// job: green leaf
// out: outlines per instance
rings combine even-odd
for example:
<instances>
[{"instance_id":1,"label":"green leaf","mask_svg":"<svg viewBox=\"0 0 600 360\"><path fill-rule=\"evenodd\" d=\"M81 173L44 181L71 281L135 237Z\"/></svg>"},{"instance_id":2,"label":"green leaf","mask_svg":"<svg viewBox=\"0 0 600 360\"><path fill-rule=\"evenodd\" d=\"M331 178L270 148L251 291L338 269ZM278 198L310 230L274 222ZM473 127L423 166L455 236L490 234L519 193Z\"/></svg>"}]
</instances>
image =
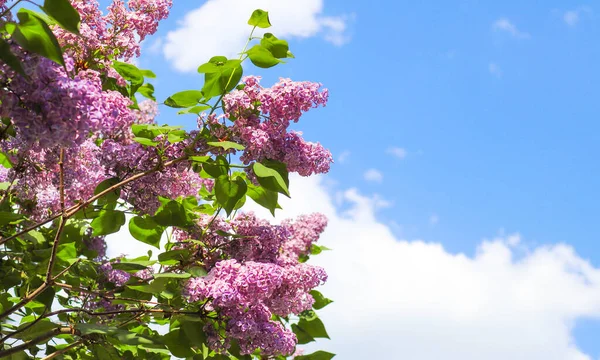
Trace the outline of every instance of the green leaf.
<instances>
[{"instance_id":1,"label":"green leaf","mask_svg":"<svg viewBox=\"0 0 600 360\"><path fill-rule=\"evenodd\" d=\"M107 235L113 233L118 232L123 224L124 225L126 220L124 212L113 210L102 210L96 218L91 222L91 226L93 230L93 236Z\"/></svg>"},{"instance_id":2,"label":"green leaf","mask_svg":"<svg viewBox=\"0 0 600 360\"><path fill-rule=\"evenodd\" d=\"M279 58L285 58L290 57L288 41L279 39L270 33L266 33L261 40L261 45L271 53L274 57Z\"/></svg>"},{"instance_id":3,"label":"green leaf","mask_svg":"<svg viewBox=\"0 0 600 360\"><path fill-rule=\"evenodd\" d=\"M75 245L75 243L66 243L68 244L63 244L58 246L56 257L61 260L70 263L77 258L77 251Z\"/></svg>"},{"instance_id":4,"label":"green leaf","mask_svg":"<svg viewBox=\"0 0 600 360\"><path fill-rule=\"evenodd\" d=\"M8 156L3 152L0 152L0 165L2 165L4 167L9 169L13 167Z\"/></svg>"},{"instance_id":5,"label":"green leaf","mask_svg":"<svg viewBox=\"0 0 600 360\"><path fill-rule=\"evenodd\" d=\"M174 200L172 200L160 206L156 212L154 218L155 222L163 226L169 226L186 227L191 223L191 219L185 209L183 205Z\"/></svg>"},{"instance_id":6,"label":"green leaf","mask_svg":"<svg viewBox=\"0 0 600 360\"><path fill-rule=\"evenodd\" d=\"M0 211L0 226L1 226L13 223L19 222L25 218L22 214L19 214L11 212Z\"/></svg>"},{"instance_id":7,"label":"green leaf","mask_svg":"<svg viewBox=\"0 0 600 360\"><path fill-rule=\"evenodd\" d=\"M177 108L186 108L196 106L200 101L203 97L202 91L194 90L187 90L176 93L172 95L164 101L164 104L170 107Z\"/></svg>"},{"instance_id":8,"label":"green leaf","mask_svg":"<svg viewBox=\"0 0 600 360\"><path fill-rule=\"evenodd\" d=\"M0 60L1 60L14 70L19 73L26 78L26 75L19 59L12 53L10 45L0 36ZM2 163L1 159L0 163Z\"/></svg>"},{"instance_id":9,"label":"green leaf","mask_svg":"<svg viewBox=\"0 0 600 360\"><path fill-rule=\"evenodd\" d=\"M139 271L144 270L153 265L157 261L139 260L137 261L132 260L124 261L111 263L111 268L116 269L134 273Z\"/></svg>"},{"instance_id":10,"label":"green leaf","mask_svg":"<svg viewBox=\"0 0 600 360\"><path fill-rule=\"evenodd\" d=\"M294 332L297 335L299 344L304 344L314 340L314 338L329 338L324 325L320 319L316 316L310 320L308 320L305 318L301 318L298 324L292 324L292 328Z\"/></svg>"},{"instance_id":11,"label":"green leaf","mask_svg":"<svg viewBox=\"0 0 600 360\"><path fill-rule=\"evenodd\" d=\"M130 219L129 224L129 230L131 234L135 239L160 249L159 245L162 234L166 228L156 223L152 217L146 216L138 216Z\"/></svg>"},{"instance_id":12,"label":"green leaf","mask_svg":"<svg viewBox=\"0 0 600 360\"><path fill-rule=\"evenodd\" d=\"M156 339L136 333L123 330L120 330L111 335L118 340L119 343L131 345L150 345L161 344Z\"/></svg>"},{"instance_id":13,"label":"green leaf","mask_svg":"<svg viewBox=\"0 0 600 360\"><path fill-rule=\"evenodd\" d=\"M144 77L149 78L156 78L156 74L150 70L146 70L140 69L140 71Z\"/></svg>"},{"instance_id":14,"label":"green leaf","mask_svg":"<svg viewBox=\"0 0 600 360\"><path fill-rule=\"evenodd\" d=\"M155 147L160 144L159 143L146 138L138 137L134 137L133 139L134 141L146 146Z\"/></svg>"},{"instance_id":15,"label":"green leaf","mask_svg":"<svg viewBox=\"0 0 600 360\"><path fill-rule=\"evenodd\" d=\"M126 80L130 81L132 85L138 87L142 85L144 81L144 77L140 69L138 69L135 65L119 61L115 61L113 64L113 68Z\"/></svg>"},{"instance_id":16,"label":"green leaf","mask_svg":"<svg viewBox=\"0 0 600 360\"><path fill-rule=\"evenodd\" d=\"M248 21L248 25L255 26L261 28L267 28L271 27L271 24L269 20L268 12L260 9L256 9L252 14L249 20Z\"/></svg>"},{"instance_id":17,"label":"green leaf","mask_svg":"<svg viewBox=\"0 0 600 360\"><path fill-rule=\"evenodd\" d=\"M251 198L258 204L269 210L274 217L275 215L275 209L280 208L278 204L278 192L274 191L261 187L254 186L253 184L249 184L248 187L247 195Z\"/></svg>"},{"instance_id":18,"label":"green leaf","mask_svg":"<svg viewBox=\"0 0 600 360\"><path fill-rule=\"evenodd\" d=\"M166 345L173 355L179 358L185 358L194 356L195 352L191 348L188 338L182 334L182 330L178 329L175 329L164 335L163 340Z\"/></svg>"},{"instance_id":19,"label":"green leaf","mask_svg":"<svg viewBox=\"0 0 600 360\"><path fill-rule=\"evenodd\" d=\"M26 50L38 54L51 60L65 67L65 65L61 48L56 38L40 14L34 12L25 8L21 8L17 14L19 22L12 33L12 38Z\"/></svg>"},{"instance_id":20,"label":"green leaf","mask_svg":"<svg viewBox=\"0 0 600 360\"><path fill-rule=\"evenodd\" d=\"M161 264L163 264L170 261L175 261L175 263L186 260L189 256L190 255L190 251L186 249L179 249L177 250L173 250L162 253L158 255L158 259Z\"/></svg>"},{"instance_id":21,"label":"green leaf","mask_svg":"<svg viewBox=\"0 0 600 360\"><path fill-rule=\"evenodd\" d=\"M164 291L166 286L169 281L169 278L160 278L153 280L150 284L138 285L125 285L129 288L140 292L154 294L154 295L159 294Z\"/></svg>"},{"instance_id":22,"label":"green leaf","mask_svg":"<svg viewBox=\"0 0 600 360\"><path fill-rule=\"evenodd\" d=\"M253 170L260 185L269 190L275 191L290 197L289 190L289 183L288 172L284 163L272 160L265 160L261 163L257 162L253 163Z\"/></svg>"},{"instance_id":23,"label":"green leaf","mask_svg":"<svg viewBox=\"0 0 600 360\"><path fill-rule=\"evenodd\" d=\"M240 177L236 177L236 179L232 180L227 176L221 176L216 179L214 187L217 201L225 210L228 216L229 216L240 199L245 196L247 189L246 181Z\"/></svg>"},{"instance_id":24,"label":"green leaf","mask_svg":"<svg viewBox=\"0 0 600 360\"><path fill-rule=\"evenodd\" d=\"M182 279L186 279L191 277L191 274L187 273L157 273L159 274L154 274L154 278L171 278Z\"/></svg>"},{"instance_id":25,"label":"green leaf","mask_svg":"<svg viewBox=\"0 0 600 360\"><path fill-rule=\"evenodd\" d=\"M329 304L333 302L333 301L323 296L320 292L316 290L311 290L313 291L310 291L311 296L313 297L315 301L313 305L313 308L318 310L323 308Z\"/></svg>"},{"instance_id":26,"label":"green leaf","mask_svg":"<svg viewBox=\"0 0 600 360\"><path fill-rule=\"evenodd\" d=\"M117 328L99 324L87 323L78 323L73 326L83 335L87 335L96 334L106 335L114 332Z\"/></svg>"},{"instance_id":27,"label":"green leaf","mask_svg":"<svg viewBox=\"0 0 600 360\"><path fill-rule=\"evenodd\" d=\"M209 63L200 66L199 71L205 73L205 79L202 91L206 98L210 98L215 96L219 96L235 88L239 82L243 74L243 69L241 65L241 60L237 59L228 60L227 58L220 56L210 58Z\"/></svg>"},{"instance_id":28,"label":"green leaf","mask_svg":"<svg viewBox=\"0 0 600 360\"><path fill-rule=\"evenodd\" d=\"M228 141L222 141L220 142L207 142L207 144L211 146L220 147L226 150L233 149L242 151L246 148L242 145L234 142Z\"/></svg>"},{"instance_id":29,"label":"green leaf","mask_svg":"<svg viewBox=\"0 0 600 360\"><path fill-rule=\"evenodd\" d=\"M204 161L202 166L205 172L211 176L215 178L222 176L226 176L228 172L229 166L227 159L224 156L220 155L213 161L212 159L208 159Z\"/></svg>"},{"instance_id":30,"label":"green leaf","mask_svg":"<svg viewBox=\"0 0 600 360\"><path fill-rule=\"evenodd\" d=\"M156 99L154 95L155 90L153 85L149 83L146 83L139 87L137 91L143 96L154 101L156 101Z\"/></svg>"},{"instance_id":31,"label":"green leaf","mask_svg":"<svg viewBox=\"0 0 600 360\"><path fill-rule=\"evenodd\" d=\"M256 66L262 68L269 68L275 66L283 61L280 60L271 53L271 51L262 45L255 45L246 52L252 63Z\"/></svg>"},{"instance_id":32,"label":"green leaf","mask_svg":"<svg viewBox=\"0 0 600 360\"><path fill-rule=\"evenodd\" d=\"M38 336L48 332L58 327L59 325L53 323L48 319L42 319L32 326L20 333L11 337L18 339L27 341L32 339ZM18 330L22 329L31 324L31 321L27 322L28 323L23 323L19 326ZM33 318L32 321L36 321Z\"/></svg>"},{"instance_id":33,"label":"green leaf","mask_svg":"<svg viewBox=\"0 0 600 360\"><path fill-rule=\"evenodd\" d=\"M203 111L211 108L210 106L204 105L198 105L200 106L195 106L187 109L178 111L177 115L178 114L194 114L198 115L203 112Z\"/></svg>"},{"instance_id":34,"label":"green leaf","mask_svg":"<svg viewBox=\"0 0 600 360\"><path fill-rule=\"evenodd\" d=\"M299 356L295 356L293 360L330 360L336 355L331 353L323 351L318 351L311 354Z\"/></svg>"},{"instance_id":35,"label":"green leaf","mask_svg":"<svg viewBox=\"0 0 600 360\"><path fill-rule=\"evenodd\" d=\"M196 321L187 321L183 320L185 321L181 321L181 329L185 335L191 345L197 347L201 347L206 341L206 336L203 329L203 323Z\"/></svg>"},{"instance_id":36,"label":"green leaf","mask_svg":"<svg viewBox=\"0 0 600 360\"><path fill-rule=\"evenodd\" d=\"M176 130L168 133L167 138L167 140L171 143L177 143L182 141L186 139L187 137L187 133L183 130Z\"/></svg>"},{"instance_id":37,"label":"green leaf","mask_svg":"<svg viewBox=\"0 0 600 360\"><path fill-rule=\"evenodd\" d=\"M207 275L208 274L206 270L202 267L198 266L194 266L190 268L188 268L184 271L186 271L189 273L194 277L203 277Z\"/></svg>"},{"instance_id":38,"label":"green leaf","mask_svg":"<svg viewBox=\"0 0 600 360\"><path fill-rule=\"evenodd\" d=\"M79 33L79 28L81 20L79 13L71 4L69 0L45 0L42 9L50 16L63 28L78 35Z\"/></svg>"},{"instance_id":39,"label":"green leaf","mask_svg":"<svg viewBox=\"0 0 600 360\"><path fill-rule=\"evenodd\" d=\"M116 188L97 200L99 204L104 204L114 202L118 200L120 196L120 192L121 192L120 188ZM119 183L119 178L110 178L103 181L96 187L94 191L94 195L96 195Z\"/></svg>"}]
</instances>

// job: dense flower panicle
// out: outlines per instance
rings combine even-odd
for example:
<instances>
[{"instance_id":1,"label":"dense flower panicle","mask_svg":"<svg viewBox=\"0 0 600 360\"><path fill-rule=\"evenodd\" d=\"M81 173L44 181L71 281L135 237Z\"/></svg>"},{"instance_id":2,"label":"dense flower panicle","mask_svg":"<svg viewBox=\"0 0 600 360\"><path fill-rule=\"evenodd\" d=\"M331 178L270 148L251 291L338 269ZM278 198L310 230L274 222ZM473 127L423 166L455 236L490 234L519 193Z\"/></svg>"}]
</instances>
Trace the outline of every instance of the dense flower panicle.
<instances>
[{"instance_id":1,"label":"dense flower panicle","mask_svg":"<svg viewBox=\"0 0 600 360\"><path fill-rule=\"evenodd\" d=\"M285 162L289 171L298 173L303 176L328 172L333 159L330 152L317 143L306 142L299 132L288 132L289 122L297 122L304 112L316 107L325 105L328 98L328 93L326 89L320 90L321 84L308 82L294 82L289 79L282 79L271 88L263 88L259 85L260 77L249 76L243 79L245 86L243 90L236 90L226 95L223 100L227 116L235 120L234 124L231 129L233 139L243 144L246 148L240 159L246 164L256 160L270 159ZM265 121L261 121L260 117L265 117Z\"/></svg>"},{"instance_id":2,"label":"dense flower panicle","mask_svg":"<svg viewBox=\"0 0 600 360\"><path fill-rule=\"evenodd\" d=\"M133 274L133 275L125 271L118 269L114 269L112 265L113 263L117 263L121 261L121 258L117 258L112 262L106 262L99 267L99 270L104 274L106 281L113 283L116 287L120 287L129 281L132 276L134 276L143 280L148 280L152 279L154 270L150 267L139 271Z\"/></svg>"},{"instance_id":3,"label":"dense flower panicle","mask_svg":"<svg viewBox=\"0 0 600 360\"><path fill-rule=\"evenodd\" d=\"M155 118L159 115L158 105L155 101L148 99L138 103L139 111L137 112L138 118L136 123L141 124L151 124L155 122Z\"/></svg>"},{"instance_id":4,"label":"dense flower panicle","mask_svg":"<svg viewBox=\"0 0 600 360\"><path fill-rule=\"evenodd\" d=\"M13 163L18 164L25 163L34 165L17 170L21 165L9 170L9 176L17 181L13 188L21 200L29 200L30 204L22 204L24 210L29 213L34 220L40 220L46 216L56 212L60 209L59 178L59 150L42 148L36 145L28 148L26 144L16 139L0 145L0 150L5 147L27 149L21 151L18 157L13 159ZM64 167L65 187L65 205L70 206L79 200L86 199L93 195L96 185L106 179L105 169L100 162L99 149L91 140L87 140L79 146L65 149Z\"/></svg>"},{"instance_id":5,"label":"dense flower panicle","mask_svg":"<svg viewBox=\"0 0 600 360\"><path fill-rule=\"evenodd\" d=\"M97 254L96 259L103 259L106 255L107 246L106 241L104 236L88 236L84 239L84 243L88 250L95 251Z\"/></svg>"},{"instance_id":6,"label":"dense flower panicle","mask_svg":"<svg viewBox=\"0 0 600 360\"><path fill-rule=\"evenodd\" d=\"M241 237L230 240L229 245L226 251L230 257L239 261L276 262L282 245L289 237L288 229L284 226L272 225L265 220L257 218L253 212L248 212L237 216L231 223L237 235Z\"/></svg>"},{"instance_id":7,"label":"dense flower panicle","mask_svg":"<svg viewBox=\"0 0 600 360\"><path fill-rule=\"evenodd\" d=\"M0 166L0 183L4 182L8 182L10 181L8 169Z\"/></svg>"},{"instance_id":8,"label":"dense flower panicle","mask_svg":"<svg viewBox=\"0 0 600 360\"><path fill-rule=\"evenodd\" d=\"M165 19L168 15L172 4L172 0L130 0L127 5L121 0L115 0L109 5L106 16L100 11L98 2L94 0L71 0L72 4L81 16L80 37L59 27L53 29L59 40L67 49L68 53L84 64L86 63L91 54L98 53L105 56L116 55L120 58L127 60L140 55L140 44L147 36L156 33L159 21Z\"/></svg>"},{"instance_id":9,"label":"dense flower panicle","mask_svg":"<svg viewBox=\"0 0 600 360\"><path fill-rule=\"evenodd\" d=\"M156 196L161 196L173 199L183 196L197 196L203 184L210 186L211 181L206 181L191 169L187 163L182 163L165 168L161 171L153 173L129 184L122 189L121 197L132 204L140 213L153 214L161 206ZM155 169L158 164L156 149L134 142L127 144L111 140L107 140L102 143L102 162L110 172L110 176L121 177L128 174ZM185 143L176 143L164 151L169 159L181 156Z\"/></svg>"},{"instance_id":10,"label":"dense flower panicle","mask_svg":"<svg viewBox=\"0 0 600 360\"><path fill-rule=\"evenodd\" d=\"M296 220L286 219L281 224L288 229L290 236L286 242L282 246L281 253L279 257L279 262L286 264L293 264L297 263L299 256L308 254L313 243L317 241L327 226L327 218L322 214L316 213L305 215L300 215Z\"/></svg>"},{"instance_id":11,"label":"dense flower panicle","mask_svg":"<svg viewBox=\"0 0 600 360\"><path fill-rule=\"evenodd\" d=\"M88 136L91 131L99 130L102 114L97 114L95 105L100 104L102 89L101 83L77 76L72 80L62 67L49 60L41 58L37 58L23 63L30 74L30 79L26 79L20 76L15 76L10 79L10 87L0 90L0 116L7 117L11 119L18 135L26 142L31 144L38 143L43 147L60 146L70 146L81 144ZM2 79L5 83L9 79Z\"/></svg>"},{"instance_id":12,"label":"dense flower panicle","mask_svg":"<svg viewBox=\"0 0 600 360\"><path fill-rule=\"evenodd\" d=\"M289 354L293 351L296 341L295 334L270 319L273 314L284 316L310 309L314 300L308 292L325 281L327 277L322 268L306 264L300 264L285 267L277 264L248 261L243 264L234 259L219 261L204 278L192 278L185 285L184 294L190 302L208 300L207 309L215 309L227 319L226 333L228 337L239 339L240 346L245 354L250 353L258 348L266 354Z\"/></svg>"}]
</instances>

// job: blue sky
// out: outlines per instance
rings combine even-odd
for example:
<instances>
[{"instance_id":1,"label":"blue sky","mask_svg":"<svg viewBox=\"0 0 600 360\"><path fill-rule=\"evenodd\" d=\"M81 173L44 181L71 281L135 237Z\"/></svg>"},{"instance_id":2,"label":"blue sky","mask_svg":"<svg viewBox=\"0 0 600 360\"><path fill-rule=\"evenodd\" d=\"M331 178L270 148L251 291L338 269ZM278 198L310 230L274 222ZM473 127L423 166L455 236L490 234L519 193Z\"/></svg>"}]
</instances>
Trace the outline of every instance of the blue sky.
<instances>
[{"instance_id":1,"label":"blue sky","mask_svg":"<svg viewBox=\"0 0 600 360\"><path fill-rule=\"evenodd\" d=\"M318 141L331 149L336 161L330 172L318 185L329 190L338 213L357 205L356 201L337 204L335 195L352 188L371 201L375 224L387 227L394 238L442 245L449 257L461 253L475 260L482 240L520 233L519 250L503 240L515 258L530 259L537 250L564 242L576 251L574 256L592 268L596 280L600 260L598 224L600 197L600 126L597 120L600 109L600 45L600 5L557 1L532 2L514 1L429 1L425 2L309 0L305 2L214 0L203 2L176 0L171 17L163 23L158 34L146 41L139 66L153 69L158 74L157 91L160 100L181 89L200 89L202 78L181 61L198 55L196 66L206 61L202 47L223 51L212 55L228 55L245 27L237 19L248 17L240 7L274 7L271 18L275 35L284 34L297 58L266 72L247 66L247 73L264 74L264 84L270 84L279 76L322 82L332 93L327 107L307 113L298 126L309 140ZM600 331L598 323L588 318L600 316L597 311L579 312L564 322L570 344L593 358L600 357L600 346L594 341ZM161 106L161 121L195 126L193 116L175 117L173 112ZM306 14L297 13L302 6L315 8ZM181 32L186 26L194 31Z\"/></svg>"}]
</instances>

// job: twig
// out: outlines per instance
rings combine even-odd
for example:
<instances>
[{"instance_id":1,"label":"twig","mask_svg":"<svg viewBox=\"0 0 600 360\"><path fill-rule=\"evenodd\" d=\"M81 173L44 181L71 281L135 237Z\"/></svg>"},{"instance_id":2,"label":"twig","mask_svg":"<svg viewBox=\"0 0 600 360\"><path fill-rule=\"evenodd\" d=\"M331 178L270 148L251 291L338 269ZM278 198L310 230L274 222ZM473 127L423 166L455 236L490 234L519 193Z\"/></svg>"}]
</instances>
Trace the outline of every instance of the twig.
<instances>
[{"instance_id":1,"label":"twig","mask_svg":"<svg viewBox=\"0 0 600 360\"><path fill-rule=\"evenodd\" d=\"M9 338L13 337L17 334L25 331L33 326L37 323L44 318L44 314L45 314L48 308L49 307L45 307L43 313L37 318L33 321L28 324L24 327L8 334L0 339L0 344L2 344Z\"/></svg>"},{"instance_id":2,"label":"twig","mask_svg":"<svg viewBox=\"0 0 600 360\"><path fill-rule=\"evenodd\" d=\"M98 296L107 300L119 300L156 305L167 305L165 304L160 304L160 303L147 300L138 299L121 297L116 297L111 295L107 295L98 290L92 290L70 285L69 284L55 283L54 286L60 287L68 290L77 292L90 294Z\"/></svg>"},{"instance_id":3,"label":"twig","mask_svg":"<svg viewBox=\"0 0 600 360\"><path fill-rule=\"evenodd\" d=\"M58 335L63 334L75 334L76 330L69 327L63 327L61 328L57 328L51 331L41 335L31 340L17 346L4 350L0 351L0 358L6 357L13 354L21 351L26 350L36 345L52 338Z\"/></svg>"},{"instance_id":4,"label":"twig","mask_svg":"<svg viewBox=\"0 0 600 360\"><path fill-rule=\"evenodd\" d=\"M67 352L68 351L83 344L85 340L77 340L77 341L62 349L58 350L55 352L43 358L42 360L47 360L52 359Z\"/></svg>"},{"instance_id":5,"label":"twig","mask_svg":"<svg viewBox=\"0 0 600 360\"><path fill-rule=\"evenodd\" d=\"M93 196L85 201L79 203L71 206L65 209L65 218L70 218L81 209L86 207L98 199L115 190L129 183L151 174L160 170L161 168L156 168L139 173L116 184ZM15 238L50 222L62 216L62 214L57 214L48 219L44 220L29 227L11 236L0 240L0 245L1 245ZM187 159L187 155L179 158L168 161L162 164L162 168L170 166L183 161Z\"/></svg>"}]
</instances>

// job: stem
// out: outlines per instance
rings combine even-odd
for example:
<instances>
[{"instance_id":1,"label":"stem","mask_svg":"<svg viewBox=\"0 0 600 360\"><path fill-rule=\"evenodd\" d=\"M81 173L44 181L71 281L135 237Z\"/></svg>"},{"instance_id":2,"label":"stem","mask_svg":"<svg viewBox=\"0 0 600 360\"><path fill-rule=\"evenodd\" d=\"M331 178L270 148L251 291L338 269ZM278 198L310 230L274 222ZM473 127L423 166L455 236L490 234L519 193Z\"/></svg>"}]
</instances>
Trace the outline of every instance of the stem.
<instances>
[{"instance_id":1,"label":"stem","mask_svg":"<svg viewBox=\"0 0 600 360\"><path fill-rule=\"evenodd\" d=\"M44 313L24 327L8 334L0 339L0 344L2 344L9 338L13 337L17 334L25 331L33 326L37 323L44 318L44 315L48 308L47 307L44 309Z\"/></svg>"},{"instance_id":2,"label":"stem","mask_svg":"<svg viewBox=\"0 0 600 360\"><path fill-rule=\"evenodd\" d=\"M58 166L59 164L59 181L60 201L61 211L64 217L65 213L65 204L64 183L64 152L65 154L64 147L60 149L59 161Z\"/></svg>"},{"instance_id":3,"label":"stem","mask_svg":"<svg viewBox=\"0 0 600 360\"><path fill-rule=\"evenodd\" d=\"M88 206L96 200L109 193L129 183L151 174L160 170L158 167L135 175L116 184L95 195L83 202L74 205L66 209L65 212L64 218L67 219L71 217L80 210ZM50 222L62 216L62 214L57 214L50 218L29 227L9 237L0 240L0 245L4 244L4 243ZM161 167L166 167L178 163L187 159L187 156L165 162Z\"/></svg>"},{"instance_id":4,"label":"stem","mask_svg":"<svg viewBox=\"0 0 600 360\"><path fill-rule=\"evenodd\" d=\"M84 342L83 340L79 340L75 342L66 347L51 354L43 358L42 360L47 360L52 359L67 352L68 351L83 344Z\"/></svg>"},{"instance_id":5,"label":"stem","mask_svg":"<svg viewBox=\"0 0 600 360\"><path fill-rule=\"evenodd\" d=\"M51 331L37 337L20 345L1 351L0 352L0 358L8 357L8 356L18 352L26 350L36 345L52 338L58 335L63 334L75 334L75 330L69 327L64 327L62 328L57 328Z\"/></svg>"},{"instance_id":6,"label":"stem","mask_svg":"<svg viewBox=\"0 0 600 360\"><path fill-rule=\"evenodd\" d=\"M117 300L128 301L132 302L149 304L158 305L163 305L159 303L147 300L135 299L133 298L117 297L110 295L103 294L101 291L88 289L83 288L70 285L69 284L55 283L54 286L60 287L71 291L89 294L97 296L107 300Z\"/></svg>"},{"instance_id":7,"label":"stem","mask_svg":"<svg viewBox=\"0 0 600 360\"><path fill-rule=\"evenodd\" d=\"M13 9L21 0L17 0L16 2L0 15L0 17L3 17Z\"/></svg>"}]
</instances>

